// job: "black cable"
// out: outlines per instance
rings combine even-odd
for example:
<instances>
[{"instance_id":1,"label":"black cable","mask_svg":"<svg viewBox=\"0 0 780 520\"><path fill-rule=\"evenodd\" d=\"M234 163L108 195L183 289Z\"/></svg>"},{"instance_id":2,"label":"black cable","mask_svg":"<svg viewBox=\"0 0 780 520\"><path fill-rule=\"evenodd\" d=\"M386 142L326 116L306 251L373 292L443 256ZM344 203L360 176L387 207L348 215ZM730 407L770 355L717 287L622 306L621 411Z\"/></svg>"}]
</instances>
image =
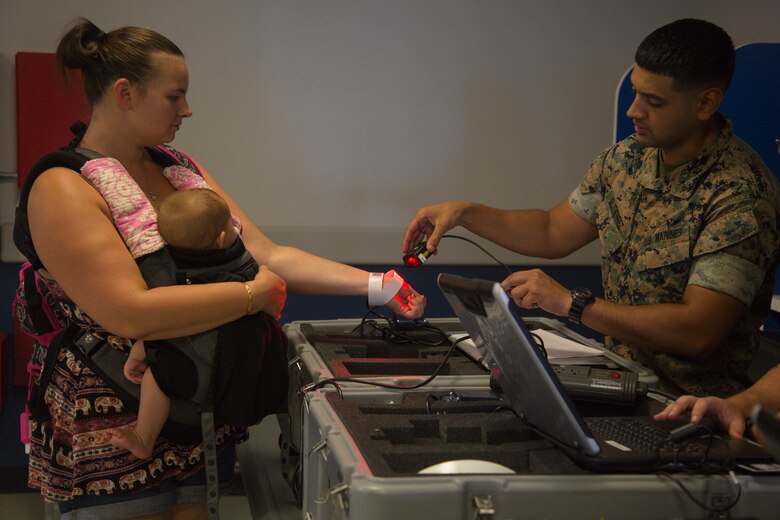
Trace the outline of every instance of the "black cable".
<instances>
[{"instance_id":1,"label":"black cable","mask_svg":"<svg viewBox=\"0 0 780 520\"><path fill-rule=\"evenodd\" d=\"M439 399L436 395L432 394L428 394L426 397L425 406L426 410L426 414L429 415L432 413L430 407L432 402L435 401L439 401Z\"/></svg>"},{"instance_id":2,"label":"black cable","mask_svg":"<svg viewBox=\"0 0 780 520\"><path fill-rule=\"evenodd\" d=\"M433 332L440 336L440 340L430 340L422 338L409 336L398 329L392 320L381 314L376 311L377 307L370 307L357 326L349 332L354 333L360 329L360 339L366 339L364 329L369 326L373 332L378 332L381 339L389 343L400 344L404 344L413 343L433 347L446 345L450 343L450 338L448 334L438 327L432 325L424 320L411 320L415 324L412 330ZM468 355L466 357L482 371L490 371L483 364L484 358L474 359ZM387 322L387 328L383 328L374 321L367 319L369 315L373 315ZM544 344L540 337L536 336L541 343L541 348L544 349ZM409 329L410 325L406 325L403 330ZM469 338L460 338L461 341Z\"/></svg>"},{"instance_id":3,"label":"black cable","mask_svg":"<svg viewBox=\"0 0 780 520\"><path fill-rule=\"evenodd\" d=\"M681 442L674 442L671 435L667 438L657 443L655 448L656 456L660 457L661 450L670 443L674 443L676 447L673 460L675 466L684 468L679 474L689 474L693 475L710 474L721 472L731 466L731 457L726 457L720 464L716 464L708 458L713 445L716 440L723 441L730 454L730 448L727 442L721 436L715 435L709 427L700 425L700 429L706 431L707 435L701 435L694 439L688 439ZM728 504L716 507L711 507L698 500L687 487L670 473L659 469L654 472L669 479L679 487L689 499L699 507L711 513L724 513L733 508L741 498L741 485L732 472L730 472L730 478L737 490L736 495ZM691 442L698 442L705 439L708 441L700 460L683 464L677 460L679 456Z\"/></svg>"},{"instance_id":4,"label":"black cable","mask_svg":"<svg viewBox=\"0 0 780 520\"><path fill-rule=\"evenodd\" d=\"M433 332L441 337L437 340L432 340L411 336L398 329L392 320L376 311L377 307L370 307L357 326L351 332L353 333L359 330L361 339L365 339L365 328L370 327L373 332L377 332L380 338L388 342L399 344L414 343L429 346L441 346L449 343L449 338L447 334L439 328L425 322L417 323L412 330ZM387 327L381 327L373 320L368 319L369 314L387 322Z\"/></svg>"},{"instance_id":5,"label":"black cable","mask_svg":"<svg viewBox=\"0 0 780 520\"><path fill-rule=\"evenodd\" d=\"M534 341L536 345L542 352L546 361L548 360L548 353L545 346L544 342L541 336L533 332L530 332L531 335L535 341Z\"/></svg>"},{"instance_id":6,"label":"black cable","mask_svg":"<svg viewBox=\"0 0 780 520\"><path fill-rule=\"evenodd\" d=\"M512 272L511 269L483 247L475 241L468 238L456 235L444 234L441 238L452 238L462 240L470 243L476 246L500 265L507 270L507 271L511 276Z\"/></svg>"},{"instance_id":7,"label":"black cable","mask_svg":"<svg viewBox=\"0 0 780 520\"><path fill-rule=\"evenodd\" d=\"M404 385L397 385L371 380L342 377L335 377L324 379L305 388L305 391L312 391L331 383L339 389L338 383L348 382L368 385L391 389L406 390L411 390L420 388L431 382L439 373L448 361L451 355L458 344L466 339L470 339L468 335L453 341L444 358L431 375L424 380L416 384L408 386Z\"/></svg>"},{"instance_id":8,"label":"black cable","mask_svg":"<svg viewBox=\"0 0 780 520\"><path fill-rule=\"evenodd\" d=\"M742 491L741 485L732 472L729 473L729 478L736 488L736 492L734 497L729 503L722 506L711 507L705 504L693 495L693 493L680 481L674 475L667 472L660 471L656 474L667 478L680 488L686 496L700 508L711 513L724 513L732 509L740 500Z\"/></svg>"}]
</instances>

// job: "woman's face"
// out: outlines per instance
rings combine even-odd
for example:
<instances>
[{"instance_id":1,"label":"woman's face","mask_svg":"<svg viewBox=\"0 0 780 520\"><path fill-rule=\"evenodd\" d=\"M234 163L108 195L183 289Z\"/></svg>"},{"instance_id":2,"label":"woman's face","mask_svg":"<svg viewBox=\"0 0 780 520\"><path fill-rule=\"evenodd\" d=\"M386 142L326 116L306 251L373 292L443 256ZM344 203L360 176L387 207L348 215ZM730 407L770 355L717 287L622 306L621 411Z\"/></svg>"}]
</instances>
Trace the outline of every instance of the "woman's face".
<instances>
[{"instance_id":1,"label":"woman's face","mask_svg":"<svg viewBox=\"0 0 780 520\"><path fill-rule=\"evenodd\" d=\"M136 91L138 96L132 112L144 145L148 146L171 142L180 128L184 118L190 117L192 113L186 99L189 81L187 67L184 58L175 55L163 53L158 53L153 56L152 61L155 73L142 90Z\"/></svg>"}]
</instances>

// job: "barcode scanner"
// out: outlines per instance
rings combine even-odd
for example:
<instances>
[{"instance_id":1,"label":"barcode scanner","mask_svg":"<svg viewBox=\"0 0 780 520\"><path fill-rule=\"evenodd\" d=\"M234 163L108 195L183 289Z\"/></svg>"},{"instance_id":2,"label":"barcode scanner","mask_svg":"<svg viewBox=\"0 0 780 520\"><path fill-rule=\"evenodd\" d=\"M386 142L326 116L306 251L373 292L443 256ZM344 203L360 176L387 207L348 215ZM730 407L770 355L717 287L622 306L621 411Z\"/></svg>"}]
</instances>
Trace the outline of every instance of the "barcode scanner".
<instances>
[{"instance_id":1,"label":"barcode scanner","mask_svg":"<svg viewBox=\"0 0 780 520\"><path fill-rule=\"evenodd\" d=\"M429 251L426 246L426 242L423 241L413 248L413 250L403 256L403 261L406 267L413 268L421 266L434 252ZM511 269L480 245L474 241L468 238L456 235L445 234L441 236L442 239L449 238L462 240L470 243L478 248L504 268L510 274L512 273Z\"/></svg>"},{"instance_id":2,"label":"barcode scanner","mask_svg":"<svg viewBox=\"0 0 780 520\"><path fill-rule=\"evenodd\" d=\"M428 258L433 253L427 250L426 242L424 241L418 244L411 252L404 255L403 260L406 267L413 268L421 266Z\"/></svg>"}]
</instances>

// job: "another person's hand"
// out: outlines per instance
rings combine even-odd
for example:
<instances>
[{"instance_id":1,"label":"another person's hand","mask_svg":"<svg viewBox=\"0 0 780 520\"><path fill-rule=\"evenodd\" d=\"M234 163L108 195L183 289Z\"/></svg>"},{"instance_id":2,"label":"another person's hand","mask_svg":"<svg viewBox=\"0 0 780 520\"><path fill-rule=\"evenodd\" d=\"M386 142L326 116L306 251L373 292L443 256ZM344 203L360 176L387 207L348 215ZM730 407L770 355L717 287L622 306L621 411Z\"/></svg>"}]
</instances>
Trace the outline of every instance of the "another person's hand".
<instances>
[{"instance_id":1,"label":"another person's hand","mask_svg":"<svg viewBox=\"0 0 780 520\"><path fill-rule=\"evenodd\" d=\"M278 320L285 305L287 295L286 290L286 284L284 280L273 272L266 265L261 265L258 273L254 280L260 283L260 290L256 292L254 297L258 303L252 304L253 311L262 311Z\"/></svg>"},{"instance_id":2,"label":"another person's hand","mask_svg":"<svg viewBox=\"0 0 780 520\"><path fill-rule=\"evenodd\" d=\"M468 206L469 202L446 202L419 209L407 227L403 239L402 249L404 253L411 252L427 235L427 249L434 253L442 237L446 232L459 224L463 212Z\"/></svg>"},{"instance_id":3,"label":"another person's hand","mask_svg":"<svg viewBox=\"0 0 780 520\"><path fill-rule=\"evenodd\" d=\"M400 290L396 294L386 305L393 313L407 319L416 319L422 317L426 306L426 297L416 292L409 284L404 282Z\"/></svg>"},{"instance_id":4,"label":"another person's hand","mask_svg":"<svg viewBox=\"0 0 780 520\"><path fill-rule=\"evenodd\" d=\"M131 357L129 357L124 364L124 374L127 380L136 384L140 384L142 380L143 375L148 368L148 366L144 360Z\"/></svg>"},{"instance_id":5,"label":"another person's hand","mask_svg":"<svg viewBox=\"0 0 780 520\"><path fill-rule=\"evenodd\" d=\"M680 396L675 402L670 404L662 411L655 415L655 420L672 420L689 418L691 422L698 424L706 417L713 418L733 438L742 438L745 428L745 419L740 413L728 400L716 397L697 397L690 395Z\"/></svg>"},{"instance_id":6,"label":"another person's hand","mask_svg":"<svg viewBox=\"0 0 780 520\"><path fill-rule=\"evenodd\" d=\"M571 303L571 291L560 284L544 272L538 269L514 272L501 282L501 286L515 302L520 307L529 309L540 308L558 316L567 316Z\"/></svg>"}]
</instances>

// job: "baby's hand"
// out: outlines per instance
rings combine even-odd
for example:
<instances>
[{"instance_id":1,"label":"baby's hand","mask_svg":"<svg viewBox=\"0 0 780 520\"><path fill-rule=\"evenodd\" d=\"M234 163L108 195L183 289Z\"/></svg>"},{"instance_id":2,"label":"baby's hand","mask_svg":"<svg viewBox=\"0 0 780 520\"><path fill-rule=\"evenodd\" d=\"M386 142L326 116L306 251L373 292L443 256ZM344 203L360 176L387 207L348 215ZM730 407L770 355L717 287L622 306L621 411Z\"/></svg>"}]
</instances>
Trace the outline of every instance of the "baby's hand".
<instances>
[{"instance_id":1,"label":"baby's hand","mask_svg":"<svg viewBox=\"0 0 780 520\"><path fill-rule=\"evenodd\" d=\"M136 359L131 357L125 362L124 369L124 375L129 381L136 384L140 384L144 373L148 369L148 365L141 359Z\"/></svg>"}]
</instances>

